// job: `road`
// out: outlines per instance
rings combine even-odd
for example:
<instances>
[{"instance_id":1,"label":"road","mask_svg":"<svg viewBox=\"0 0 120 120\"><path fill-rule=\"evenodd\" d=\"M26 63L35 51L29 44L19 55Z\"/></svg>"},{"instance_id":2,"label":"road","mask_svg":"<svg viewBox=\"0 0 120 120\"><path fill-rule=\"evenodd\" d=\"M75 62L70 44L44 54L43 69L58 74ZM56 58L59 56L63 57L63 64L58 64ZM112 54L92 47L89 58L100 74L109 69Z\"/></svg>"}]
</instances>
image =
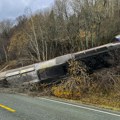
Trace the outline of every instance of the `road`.
<instances>
[{"instance_id":1,"label":"road","mask_svg":"<svg viewBox=\"0 0 120 120\"><path fill-rule=\"evenodd\" d=\"M46 98L40 98L34 97L36 98L25 96L20 95L6 94L0 93L0 120L120 120L120 113L118 112L113 112L105 110L99 109L93 107L82 105L67 103L59 101L53 100Z\"/></svg>"}]
</instances>

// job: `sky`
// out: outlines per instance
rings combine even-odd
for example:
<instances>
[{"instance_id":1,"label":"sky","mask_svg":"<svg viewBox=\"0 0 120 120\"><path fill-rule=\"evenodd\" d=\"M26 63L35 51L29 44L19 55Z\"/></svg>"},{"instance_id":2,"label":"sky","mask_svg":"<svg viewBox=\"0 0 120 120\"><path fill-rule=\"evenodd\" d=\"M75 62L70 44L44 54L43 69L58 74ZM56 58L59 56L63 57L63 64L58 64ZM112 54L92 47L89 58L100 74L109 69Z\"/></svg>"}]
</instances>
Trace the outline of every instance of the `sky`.
<instances>
[{"instance_id":1,"label":"sky","mask_svg":"<svg viewBox=\"0 0 120 120\"><path fill-rule=\"evenodd\" d=\"M0 0L0 20L9 19L14 19L19 16L25 14L25 9L30 8L32 12L36 12L35 11L50 7L54 2L54 0Z\"/></svg>"}]
</instances>

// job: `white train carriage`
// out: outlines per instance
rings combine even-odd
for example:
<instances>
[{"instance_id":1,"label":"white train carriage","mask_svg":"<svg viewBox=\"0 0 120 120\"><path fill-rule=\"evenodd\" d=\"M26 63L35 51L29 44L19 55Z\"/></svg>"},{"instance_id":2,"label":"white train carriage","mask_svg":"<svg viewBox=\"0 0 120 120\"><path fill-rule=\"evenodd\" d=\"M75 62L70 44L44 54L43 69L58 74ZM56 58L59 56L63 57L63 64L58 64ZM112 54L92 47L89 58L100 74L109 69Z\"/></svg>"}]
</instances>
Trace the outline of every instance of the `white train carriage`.
<instances>
[{"instance_id":1,"label":"white train carriage","mask_svg":"<svg viewBox=\"0 0 120 120\"><path fill-rule=\"evenodd\" d=\"M103 59L107 56L109 56L109 51L112 50L119 48L120 48L120 43L111 43L109 44L108 44L97 47L82 51L75 53L65 55L58 57L57 57L54 59L43 62L38 63L24 67L23 67L16 69L11 70L0 73L0 80L7 79L5 80L11 81L15 79L18 81L23 82L27 82L32 81L37 82L49 79L52 79L64 76L67 74L67 64L68 60L73 59L84 62L89 68L98 69L101 67L96 67L98 65L102 64L103 66L102 67L106 67L103 65L106 64L107 63L107 59Z\"/></svg>"}]
</instances>

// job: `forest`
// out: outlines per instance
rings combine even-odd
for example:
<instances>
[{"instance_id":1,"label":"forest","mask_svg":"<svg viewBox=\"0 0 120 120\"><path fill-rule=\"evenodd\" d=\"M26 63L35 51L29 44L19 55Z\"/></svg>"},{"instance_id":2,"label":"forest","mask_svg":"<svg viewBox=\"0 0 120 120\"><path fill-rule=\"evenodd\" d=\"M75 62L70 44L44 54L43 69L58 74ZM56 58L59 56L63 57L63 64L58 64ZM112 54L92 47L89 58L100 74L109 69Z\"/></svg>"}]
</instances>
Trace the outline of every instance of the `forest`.
<instances>
[{"instance_id":1,"label":"forest","mask_svg":"<svg viewBox=\"0 0 120 120\"><path fill-rule=\"evenodd\" d=\"M50 8L32 13L31 8L26 8L25 12L26 13L18 17L17 17L15 21L9 19L0 21L0 64L2 65L8 63L12 61L16 64L20 66L43 61L62 55L79 51L97 46L112 42L114 36L120 34L120 0L56 0L53 6Z\"/></svg>"}]
</instances>

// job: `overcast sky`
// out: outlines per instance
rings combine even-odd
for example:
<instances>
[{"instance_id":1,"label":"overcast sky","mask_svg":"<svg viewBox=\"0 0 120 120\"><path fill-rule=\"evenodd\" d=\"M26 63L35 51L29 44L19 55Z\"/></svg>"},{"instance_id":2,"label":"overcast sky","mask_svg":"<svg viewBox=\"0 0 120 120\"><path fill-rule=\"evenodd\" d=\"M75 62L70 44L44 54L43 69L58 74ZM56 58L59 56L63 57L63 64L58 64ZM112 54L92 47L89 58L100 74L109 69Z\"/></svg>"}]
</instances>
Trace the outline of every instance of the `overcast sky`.
<instances>
[{"instance_id":1,"label":"overcast sky","mask_svg":"<svg viewBox=\"0 0 120 120\"><path fill-rule=\"evenodd\" d=\"M28 8L29 8L34 12L38 10L46 8L50 6L54 3L54 0L0 0L0 20L7 19L12 19L10 18L14 19L19 16L25 13L25 9Z\"/></svg>"}]
</instances>

